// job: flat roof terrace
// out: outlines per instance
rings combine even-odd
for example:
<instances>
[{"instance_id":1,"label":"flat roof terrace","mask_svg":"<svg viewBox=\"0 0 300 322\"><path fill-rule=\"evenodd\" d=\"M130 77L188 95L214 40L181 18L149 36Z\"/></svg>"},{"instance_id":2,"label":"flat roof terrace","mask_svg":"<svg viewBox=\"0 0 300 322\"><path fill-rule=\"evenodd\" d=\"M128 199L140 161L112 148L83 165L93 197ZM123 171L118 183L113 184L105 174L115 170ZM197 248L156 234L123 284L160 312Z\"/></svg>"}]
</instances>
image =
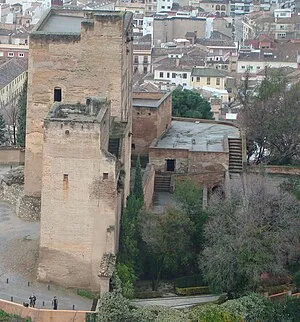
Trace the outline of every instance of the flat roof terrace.
<instances>
[{"instance_id":1,"label":"flat roof terrace","mask_svg":"<svg viewBox=\"0 0 300 322\"><path fill-rule=\"evenodd\" d=\"M182 149L201 152L227 152L227 151L224 145L224 138L240 138L240 133L239 129L233 126L224 124L210 122L204 123L199 122L177 121L173 120L170 127L165 134L160 137L152 147L163 149Z\"/></svg>"},{"instance_id":2,"label":"flat roof terrace","mask_svg":"<svg viewBox=\"0 0 300 322\"><path fill-rule=\"evenodd\" d=\"M156 99L138 98L133 98L133 106L136 107L142 107L153 108L157 108L159 107L160 99Z\"/></svg>"},{"instance_id":3,"label":"flat roof terrace","mask_svg":"<svg viewBox=\"0 0 300 322\"><path fill-rule=\"evenodd\" d=\"M55 15L50 15L50 16L38 30L38 31L42 31L48 33L80 33L81 29L81 23L83 19L83 17L74 16L70 15L57 15L53 14Z\"/></svg>"},{"instance_id":4,"label":"flat roof terrace","mask_svg":"<svg viewBox=\"0 0 300 322\"><path fill-rule=\"evenodd\" d=\"M83 22L90 22L94 21L94 17L96 20L107 19L113 19L117 18L124 19L124 27L126 30L131 21L132 13L128 12L113 11L93 10L84 10L76 8L72 9L64 8L52 8L47 11L40 20L32 32L33 35L44 34L60 35L67 34L80 35L81 31L81 26Z\"/></svg>"}]
</instances>

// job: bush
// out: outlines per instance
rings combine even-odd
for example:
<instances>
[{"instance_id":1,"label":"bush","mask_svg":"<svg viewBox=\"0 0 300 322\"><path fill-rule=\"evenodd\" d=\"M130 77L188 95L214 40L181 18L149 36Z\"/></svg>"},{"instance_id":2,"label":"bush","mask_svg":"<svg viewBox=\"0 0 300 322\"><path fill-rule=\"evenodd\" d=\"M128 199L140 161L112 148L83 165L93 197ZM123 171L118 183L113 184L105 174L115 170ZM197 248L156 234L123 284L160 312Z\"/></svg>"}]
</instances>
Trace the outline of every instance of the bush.
<instances>
[{"instance_id":1,"label":"bush","mask_svg":"<svg viewBox=\"0 0 300 322\"><path fill-rule=\"evenodd\" d=\"M132 311L130 322L187 322L187 316L182 312L178 310L166 307L152 306L153 307L148 307L138 308Z\"/></svg>"},{"instance_id":2,"label":"bush","mask_svg":"<svg viewBox=\"0 0 300 322\"><path fill-rule=\"evenodd\" d=\"M178 278L177 277L174 281L174 284L175 288L182 288L195 287L204 285L203 279L202 275L194 275L190 276L186 276Z\"/></svg>"},{"instance_id":3,"label":"bush","mask_svg":"<svg viewBox=\"0 0 300 322\"><path fill-rule=\"evenodd\" d=\"M242 316L241 315L230 312L225 308L219 305L212 304L210 305L201 305L196 307L191 311L190 316L190 321L193 322L243 322L244 320Z\"/></svg>"},{"instance_id":4,"label":"bush","mask_svg":"<svg viewBox=\"0 0 300 322\"><path fill-rule=\"evenodd\" d=\"M158 298L163 296L163 293L159 291L136 291L135 294L135 298L141 299L152 298Z\"/></svg>"},{"instance_id":5,"label":"bush","mask_svg":"<svg viewBox=\"0 0 300 322\"><path fill-rule=\"evenodd\" d=\"M210 294L211 293L209 287L207 286L199 286L201 287L197 287L181 288L176 288L175 291L176 294L179 295L185 296L198 295Z\"/></svg>"},{"instance_id":6,"label":"bush","mask_svg":"<svg viewBox=\"0 0 300 322\"><path fill-rule=\"evenodd\" d=\"M256 293L252 293L252 294L233 300L228 301L221 305L222 307L226 308L229 312L235 313L244 314L244 317L247 316L247 321L252 322L262 321L266 322L269 321L273 321L274 311L274 306L272 302L266 297L260 295Z\"/></svg>"}]
</instances>

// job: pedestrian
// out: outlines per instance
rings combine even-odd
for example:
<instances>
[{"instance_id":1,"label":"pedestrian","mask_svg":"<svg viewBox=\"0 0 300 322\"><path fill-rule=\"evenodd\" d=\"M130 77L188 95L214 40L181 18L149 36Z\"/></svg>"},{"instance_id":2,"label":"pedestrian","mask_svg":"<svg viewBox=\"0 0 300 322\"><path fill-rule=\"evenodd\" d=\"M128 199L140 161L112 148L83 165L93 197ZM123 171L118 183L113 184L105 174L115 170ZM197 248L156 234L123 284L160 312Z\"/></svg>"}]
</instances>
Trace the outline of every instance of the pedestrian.
<instances>
[{"instance_id":1,"label":"pedestrian","mask_svg":"<svg viewBox=\"0 0 300 322\"><path fill-rule=\"evenodd\" d=\"M30 296L29 299L29 306L32 307L33 307L34 303L33 305L33 296Z\"/></svg>"},{"instance_id":2,"label":"pedestrian","mask_svg":"<svg viewBox=\"0 0 300 322\"><path fill-rule=\"evenodd\" d=\"M37 300L36 296L33 294L32 298L32 302L33 306L32 307L34 308L36 304L36 300Z\"/></svg>"},{"instance_id":3,"label":"pedestrian","mask_svg":"<svg viewBox=\"0 0 300 322\"><path fill-rule=\"evenodd\" d=\"M52 305L54 310L57 310L58 308L58 300L55 295L52 301Z\"/></svg>"}]
</instances>

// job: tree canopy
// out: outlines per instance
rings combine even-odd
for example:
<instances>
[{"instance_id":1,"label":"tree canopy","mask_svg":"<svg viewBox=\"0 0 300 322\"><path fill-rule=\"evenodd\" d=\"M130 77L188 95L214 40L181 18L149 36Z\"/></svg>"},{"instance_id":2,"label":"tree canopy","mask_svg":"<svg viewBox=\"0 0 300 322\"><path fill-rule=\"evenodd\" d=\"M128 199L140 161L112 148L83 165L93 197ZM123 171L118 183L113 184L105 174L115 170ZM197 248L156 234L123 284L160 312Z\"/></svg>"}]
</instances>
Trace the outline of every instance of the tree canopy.
<instances>
[{"instance_id":1,"label":"tree canopy","mask_svg":"<svg viewBox=\"0 0 300 322\"><path fill-rule=\"evenodd\" d=\"M194 90L180 89L175 89L172 94L172 102L173 108L172 115L178 117L196 118L209 119L213 119L213 114L211 111L211 107L209 102L201 96L198 92Z\"/></svg>"},{"instance_id":2,"label":"tree canopy","mask_svg":"<svg viewBox=\"0 0 300 322\"><path fill-rule=\"evenodd\" d=\"M299 160L300 154L300 82L288 87L285 78L274 72L267 75L258 88L252 91L248 88L247 74L244 84L239 92L239 98L243 106L241 117L242 125L246 131L246 136L248 140L248 157L255 153L256 164L264 160L270 163L277 164L290 164Z\"/></svg>"}]
</instances>

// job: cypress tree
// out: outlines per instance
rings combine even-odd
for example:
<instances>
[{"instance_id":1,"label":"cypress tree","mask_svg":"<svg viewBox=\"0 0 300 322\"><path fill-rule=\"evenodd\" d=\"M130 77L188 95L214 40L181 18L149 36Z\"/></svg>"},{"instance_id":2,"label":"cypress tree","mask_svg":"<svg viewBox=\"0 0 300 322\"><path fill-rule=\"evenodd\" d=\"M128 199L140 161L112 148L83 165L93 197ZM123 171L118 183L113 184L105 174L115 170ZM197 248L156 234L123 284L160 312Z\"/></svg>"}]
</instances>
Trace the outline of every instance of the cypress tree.
<instances>
[{"instance_id":1,"label":"cypress tree","mask_svg":"<svg viewBox=\"0 0 300 322\"><path fill-rule=\"evenodd\" d=\"M140 157L137 158L136 167L135 180L134 182L133 195L143 203L144 201L144 195L143 188L142 175L141 168Z\"/></svg>"},{"instance_id":2,"label":"cypress tree","mask_svg":"<svg viewBox=\"0 0 300 322\"><path fill-rule=\"evenodd\" d=\"M26 120L27 100L27 79L24 83L22 91L18 101L18 107L19 111L18 116L18 126L17 141L18 145L25 147L26 131Z\"/></svg>"},{"instance_id":3,"label":"cypress tree","mask_svg":"<svg viewBox=\"0 0 300 322\"><path fill-rule=\"evenodd\" d=\"M1 145L5 143L6 141L6 125L2 114L0 112L0 143Z\"/></svg>"}]
</instances>

